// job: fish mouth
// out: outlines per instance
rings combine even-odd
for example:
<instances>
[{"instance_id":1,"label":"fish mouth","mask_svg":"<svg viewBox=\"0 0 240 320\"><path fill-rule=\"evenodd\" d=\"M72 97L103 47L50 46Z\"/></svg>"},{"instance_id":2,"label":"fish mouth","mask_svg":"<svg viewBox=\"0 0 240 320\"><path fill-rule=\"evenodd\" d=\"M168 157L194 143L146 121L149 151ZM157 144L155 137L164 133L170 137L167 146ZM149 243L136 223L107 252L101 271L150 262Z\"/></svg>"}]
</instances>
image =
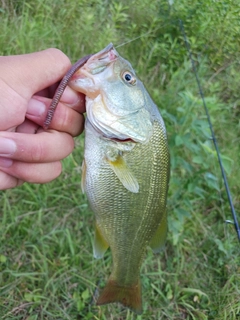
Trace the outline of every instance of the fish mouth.
<instances>
[{"instance_id":1,"label":"fish mouth","mask_svg":"<svg viewBox=\"0 0 240 320\"><path fill-rule=\"evenodd\" d=\"M71 79L71 81L87 77L92 78L92 76L97 74L100 73L106 69L108 65L117 60L119 56L112 43L111 43L99 52L91 56L82 68L81 68L75 73Z\"/></svg>"},{"instance_id":2,"label":"fish mouth","mask_svg":"<svg viewBox=\"0 0 240 320\"><path fill-rule=\"evenodd\" d=\"M95 54L91 57L90 58L85 65L88 69L88 71L92 74L96 74L100 72L104 69L111 63L116 60L117 60L118 56L119 56L117 52L114 48L112 43L111 43L99 52Z\"/></svg>"},{"instance_id":3,"label":"fish mouth","mask_svg":"<svg viewBox=\"0 0 240 320\"><path fill-rule=\"evenodd\" d=\"M101 73L105 71L105 70L109 68L109 73L113 64L119 57L118 53L114 48L112 42L104 48L104 49L90 57L86 63L72 76L68 86L77 91L83 93L87 96L91 98L95 98L100 92L99 88L102 81L101 78Z\"/></svg>"}]
</instances>

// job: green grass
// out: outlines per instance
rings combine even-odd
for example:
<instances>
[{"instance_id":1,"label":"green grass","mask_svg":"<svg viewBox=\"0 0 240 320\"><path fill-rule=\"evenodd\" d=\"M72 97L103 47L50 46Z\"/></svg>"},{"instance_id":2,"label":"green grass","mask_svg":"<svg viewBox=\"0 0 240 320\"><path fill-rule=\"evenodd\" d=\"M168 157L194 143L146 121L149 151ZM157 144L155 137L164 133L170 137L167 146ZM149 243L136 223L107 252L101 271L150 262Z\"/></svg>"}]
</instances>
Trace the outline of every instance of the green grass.
<instances>
[{"instance_id":1,"label":"green grass","mask_svg":"<svg viewBox=\"0 0 240 320\"><path fill-rule=\"evenodd\" d=\"M186 24L186 31L190 39L198 69L221 152L237 212L239 212L240 174L238 169L240 149L240 126L239 63L238 59L239 45L235 35L239 28L235 14L239 4L232 1L219 2L215 5L209 0L201 6L194 0L189 7L189 0L175 1L171 8L168 1L133 1L131 6L128 1L117 2L100 0L86 1L61 0L53 1L30 0L26 1L0 1L0 50L3 55L24 53L57 46L68 55L73 62L88 53L97 52L110 42L119 47L119 53L130 60L162 112L167 127L171 156L171 177L168 201L169 231L166 247L161 254L155 255L148 251L141 270L144 314L139 317L116 304L99 307L95 306L94 300L98 287L102 287L110 274L111 266L111 255L108 251L103 260L94 260L92 255L93 223L94 219L80 185L83 148L83 135L76 139L76 147L72 155L63 161L63 171L62 176L51 183L43 185L25 184L18 188L0 193L0 318L5 320L16 319L94 319L98 320L185 319L240 320L240 272L239 243L233 226L224 222L232 219L202 104L177 22L179 16ZM221 33L228 35L220 46ZM211 41L206 40L211 32ZM212 10L207 9L210 2ZM221 22L221 14L225 22Z\"/></svg>"}]
</instances>

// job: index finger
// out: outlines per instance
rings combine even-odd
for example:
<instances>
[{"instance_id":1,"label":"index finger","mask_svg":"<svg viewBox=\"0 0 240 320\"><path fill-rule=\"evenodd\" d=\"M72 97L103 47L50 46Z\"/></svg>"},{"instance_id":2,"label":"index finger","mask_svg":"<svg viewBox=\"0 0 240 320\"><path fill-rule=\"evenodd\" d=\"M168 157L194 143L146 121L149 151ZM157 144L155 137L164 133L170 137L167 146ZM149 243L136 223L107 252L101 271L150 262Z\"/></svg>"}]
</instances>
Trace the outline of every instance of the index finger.
<instances>
[{"instance_id":1,"label":"index finger","mask_svg":"<svg viewBox=\"0 0 240 320\"><path fill-rule=\"evenodd\" d=\"M59 50L54 48L50 48L42 51L28 54L12 56L7 56L1 57L1 72L4 76L4 81L22 97L28 99L35 93L48 87L60 80L71 66L70 60L64 53Z\"/></svg>"}]
</instances>

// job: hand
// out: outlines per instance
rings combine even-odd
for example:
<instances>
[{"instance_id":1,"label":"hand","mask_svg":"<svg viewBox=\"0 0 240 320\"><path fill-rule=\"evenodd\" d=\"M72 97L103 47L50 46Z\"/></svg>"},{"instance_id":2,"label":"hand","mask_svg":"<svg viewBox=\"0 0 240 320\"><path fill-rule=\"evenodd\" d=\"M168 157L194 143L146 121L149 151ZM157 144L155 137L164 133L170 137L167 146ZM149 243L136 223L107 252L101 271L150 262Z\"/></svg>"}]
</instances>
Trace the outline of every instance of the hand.
<instances>
[{"instance_id":1,"label":"hand","mask_svg":"<svg viewBox=\"0 0 240 320\"><path fill-rule=\"evenodd\" d=\"M26 181L34 183L45 183L50 181L57 177L61 172L61 160L70 154L74 147L74 142L73 137L81 133L83 129L85 107L84 96L67 87L63 95L55 113L49 130L45 131L42 129L43 125L51 99L59 81L71 66L69 59L60 51L56 49L48 49L43 51L24 55L0 57L0 177L0 190L16 187Z\"/></svg>"}]
</instances>

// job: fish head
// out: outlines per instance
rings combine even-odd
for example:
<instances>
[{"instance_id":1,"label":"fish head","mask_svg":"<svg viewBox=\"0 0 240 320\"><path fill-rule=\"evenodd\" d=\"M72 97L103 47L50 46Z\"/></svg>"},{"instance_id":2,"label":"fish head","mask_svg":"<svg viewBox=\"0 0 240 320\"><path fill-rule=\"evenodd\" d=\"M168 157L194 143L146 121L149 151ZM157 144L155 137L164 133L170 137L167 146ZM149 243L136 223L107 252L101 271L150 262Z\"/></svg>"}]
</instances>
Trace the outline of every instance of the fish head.
<instances>
[{"instance_id":1,"label":"fish head","mask_svg":"<svg viewBox=\"0 0 240 320\"><path fill-rule=\"evenodd\" d=\"M133 141L142 142L148 140L152 132L152 126L151 115L149 111L149 97L142 83L136 75L134 70L129 62L120 56L111 43L106 48L90 57L88 61L72 76L69 86L75 90L84 93L87 97L87 112L88 118L93 126L104 133L104 137L122 139L132 139Z\"/></svg>"}]
</instances>

